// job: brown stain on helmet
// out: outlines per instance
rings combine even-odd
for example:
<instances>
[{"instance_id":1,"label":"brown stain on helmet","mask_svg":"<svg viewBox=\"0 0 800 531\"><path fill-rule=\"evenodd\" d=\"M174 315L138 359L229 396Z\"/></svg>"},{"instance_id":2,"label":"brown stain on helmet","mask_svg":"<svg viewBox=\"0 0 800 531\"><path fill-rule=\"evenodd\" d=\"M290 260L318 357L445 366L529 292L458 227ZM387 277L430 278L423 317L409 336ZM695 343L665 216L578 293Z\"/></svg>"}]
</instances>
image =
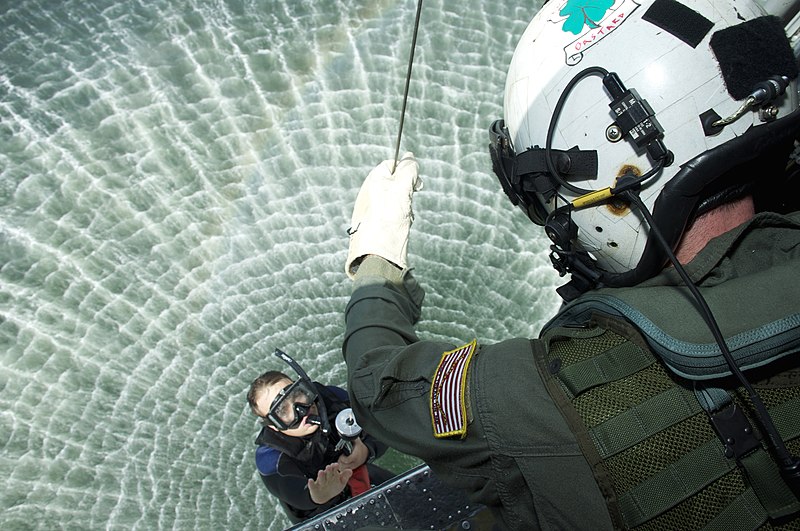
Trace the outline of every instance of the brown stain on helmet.
<instances>
[{"instance_id":1,"label":"brown stain on helmet","mask_svg":"<svg viewBox=\"0 0 800 531\"><path fill-rule=\"evenodd\" d=\"M627 214L630 210L630 205L628 202L614 196L606 203L606 207L610 213L621 217ZM642 175L641 171L638 167L631 165L625 165L620 168L614 184L615 186L618 179L622 176L630 173L636 176Z\"/></svg>"}]
</instances>

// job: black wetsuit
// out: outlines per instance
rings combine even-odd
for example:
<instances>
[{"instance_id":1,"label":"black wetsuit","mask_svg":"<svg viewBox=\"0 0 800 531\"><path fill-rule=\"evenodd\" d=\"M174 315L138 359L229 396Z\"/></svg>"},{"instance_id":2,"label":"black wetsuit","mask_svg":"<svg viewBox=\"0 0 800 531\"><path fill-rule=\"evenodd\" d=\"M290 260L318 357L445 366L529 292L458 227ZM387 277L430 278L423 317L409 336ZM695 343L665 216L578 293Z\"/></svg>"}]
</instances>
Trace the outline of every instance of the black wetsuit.
<instances>
[{"instance_id":1,"label":"black wetsuit","mask_svg":"<svg viewBox=\"0 0 800 531\"><path fill-rule=\"evenodd\" d=\"M321 513L351 497L350 490L347 486L342 493L325 504L317 504L311 499L307 486L307 479L317 477L317 472L329 464L337 461L340 453L335 451L335 447L340 439L335 429L335 419L338 412L350 406L346 390L333 386L324 386L315 382L325 403L332 432L325 436L320 428L308 437L291 437L266 427L262 429L257 438L256 463L261 478L270 493L277 497L292 521L296 523ZM368 467L371 484L376 485L393 477L392 473L370 463ZM378 457L385 452L386 446L368 435L362 434L362 440L369 450L371 458Z\"/></svg>"}]
</instances>

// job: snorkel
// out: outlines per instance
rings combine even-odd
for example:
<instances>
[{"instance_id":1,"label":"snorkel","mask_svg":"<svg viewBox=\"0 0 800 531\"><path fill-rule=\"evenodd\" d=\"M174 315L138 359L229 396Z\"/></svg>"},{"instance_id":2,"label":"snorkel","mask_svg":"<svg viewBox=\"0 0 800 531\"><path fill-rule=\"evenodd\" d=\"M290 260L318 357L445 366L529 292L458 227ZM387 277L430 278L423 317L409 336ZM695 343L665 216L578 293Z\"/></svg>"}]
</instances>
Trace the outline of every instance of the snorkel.
<instances>
[{"instance_id":1,"label":"snorkel","mask_svg":"<svg viewBox=\"0 0 800 531\"><path fill-rule=\"evenodd\" d=\"M318 394L314 398L313 403L317 405L319 415L307 416L307 423L319 425L323 433L327 435L330 431L330 426L324 400L321 400ZM297 362L287 354L279 349L275 349L274 355L280 358L292 368L297 374L300 380L313 389L317 389L307 374Z\"/></svg>"}]
</instances>

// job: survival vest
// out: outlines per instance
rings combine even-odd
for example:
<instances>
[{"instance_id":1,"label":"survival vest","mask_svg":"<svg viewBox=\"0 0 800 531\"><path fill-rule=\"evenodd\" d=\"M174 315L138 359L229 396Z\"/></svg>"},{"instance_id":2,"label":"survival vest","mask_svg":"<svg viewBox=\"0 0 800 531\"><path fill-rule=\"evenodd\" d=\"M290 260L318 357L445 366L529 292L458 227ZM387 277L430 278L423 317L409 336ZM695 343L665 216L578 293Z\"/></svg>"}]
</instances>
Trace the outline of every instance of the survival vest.
<instances>
[{"instance_id":1,"label":"survival vest","mask_svg":"<svg viewBox=\"0 0 800 531\"><path fill-rule=\"evenodd\" d=\"M576 436L606 500L615 527L630 529L754 529L788 524L790 528L800 528L800 501L784 482L748 396L732 376L685 290L658 279L643 286L591 292L573 302L546 325L540 339L546 344L545 355L536 362L548 390ZM796 279L800 266L798 258L781 255L766 267L723 259L709 267L704 291L733 356L761 398L791 455L800 455L800 306L800 288ZM799 232L795 220L788 220L790 245L779 244L780 249L798 249ZM718 281L720 267L746 268L747 275L729 275L734 281ZM786 230L783 220L762 218L755 223ZM734 249L738 237L735 233L728 245Z\"/></svg>"}]
</instances>

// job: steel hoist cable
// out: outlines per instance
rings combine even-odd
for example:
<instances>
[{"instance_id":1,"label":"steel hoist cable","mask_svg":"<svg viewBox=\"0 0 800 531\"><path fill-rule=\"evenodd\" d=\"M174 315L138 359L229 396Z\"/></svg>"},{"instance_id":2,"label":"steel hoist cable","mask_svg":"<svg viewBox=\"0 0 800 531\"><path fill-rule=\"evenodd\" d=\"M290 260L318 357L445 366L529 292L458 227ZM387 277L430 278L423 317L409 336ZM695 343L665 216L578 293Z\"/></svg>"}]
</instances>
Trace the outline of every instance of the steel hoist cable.
<instances>
[{"instance_id":1,"label":"steel hoist cable","mask_svg":"<svg viewBox=\"0 0 800 531\"><path fill-rule=\"evenodd\" d=\"M399 154L400 144L403 128L409 90L411 76L417 35L419 27L422 4L422 0L419 0L417 5L415 21L407 71L402 107L393 165L391 172L393 174L396 168Z\"/></svg>"}]
</instances>

